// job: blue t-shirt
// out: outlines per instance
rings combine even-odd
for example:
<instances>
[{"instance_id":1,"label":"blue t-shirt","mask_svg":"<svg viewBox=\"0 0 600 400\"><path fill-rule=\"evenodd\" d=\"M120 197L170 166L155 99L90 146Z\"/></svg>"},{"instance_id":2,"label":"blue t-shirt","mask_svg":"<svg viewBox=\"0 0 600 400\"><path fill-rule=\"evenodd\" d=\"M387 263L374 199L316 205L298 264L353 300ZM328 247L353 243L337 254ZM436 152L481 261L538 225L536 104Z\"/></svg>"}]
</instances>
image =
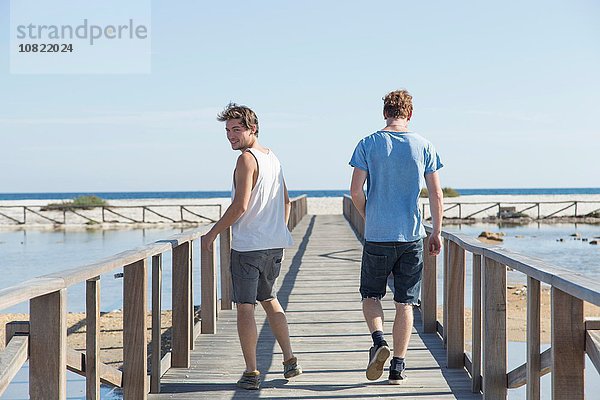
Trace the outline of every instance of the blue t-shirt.
<instances>
[{"instance_id":1,"label":"blue t-shirt","mask_svg":"<svg viewBox=\"0 0 600 400\"><path fill-rule=\"evenodd\" d=\"M426 236L422 224L418 201L425 174L433 173L443 166L432 144L420 135L410 132L378 131L362 139L357 145L350 161L350 165L368 172L365 235L365 240L376 242L411 242Z\"/></svg>"}]
</instances>

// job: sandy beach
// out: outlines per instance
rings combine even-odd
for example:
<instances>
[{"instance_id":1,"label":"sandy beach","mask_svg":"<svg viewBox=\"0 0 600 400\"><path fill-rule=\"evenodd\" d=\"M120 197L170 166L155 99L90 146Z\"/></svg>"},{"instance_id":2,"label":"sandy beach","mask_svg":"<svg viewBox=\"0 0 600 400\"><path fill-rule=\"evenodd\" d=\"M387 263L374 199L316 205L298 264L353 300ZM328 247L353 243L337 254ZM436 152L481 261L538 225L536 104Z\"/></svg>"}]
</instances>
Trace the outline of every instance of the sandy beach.
<instances>
[{"instance_id":1,"label":"sandy beach","mask_svg":"<svg viewBox=\"0 0 600 400\"><path fill-rule=\"evenodd\" d=\"M230 203L230 198L213 198L209 199L155 199L109 200L109 205L121 216L106 210L103 217L101 209L79 210L75 213L58 211L44 211L43 215L57 221L67 221L64 227L105 228L125 227L134 228L147 226L157 222L164 224L176 225L158 214L177 221L184 219L192 224L207 223L219 217ZM484 218L495 217L499 207L492 207L487 210L482 210L500 202L503 207L515 207L515 211L521 211L531 217L536 217L538 212L537 203L546 203L539 205L539 214L546 215L557 212L556 217L573 216L574 210L573 202L577 202L577 215L584 215L600 209L600 195L474 195L445 198L445 216L449 221L460 216L464 218L474 213L473 217L480 220ZM53 200L34 200L0 201L0 223L0 228L8 229L21 226L14 221L23 221L23 206L33 211L27 211L27 227L53 229L59 227L36 213L46 204L64 201L70 199L55 199ZM308 197L308 213L317 215L342 213L342 197L324 197L318 198ZM428 198L420 198L419 203L420 208L429 218ZM599 218L585 222L600 223ZM147 224L136 222L142 220L150 222ZM460 207L452 206L460 202ZM92 223L90 219L101 223Z\"/></svg>"}]
</instances>

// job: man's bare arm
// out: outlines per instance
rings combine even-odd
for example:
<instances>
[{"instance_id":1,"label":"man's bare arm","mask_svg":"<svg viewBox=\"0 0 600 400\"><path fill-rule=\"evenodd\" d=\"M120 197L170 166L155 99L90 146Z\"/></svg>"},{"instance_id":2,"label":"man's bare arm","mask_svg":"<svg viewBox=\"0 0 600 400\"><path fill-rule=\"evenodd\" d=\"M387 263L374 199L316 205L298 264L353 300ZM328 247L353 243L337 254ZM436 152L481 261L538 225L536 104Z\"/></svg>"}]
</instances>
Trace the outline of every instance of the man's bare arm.
<instances>
[{"instance_id":1,"label":"man's bare arm","mask_svg":"<svg viewBox=\"0 0 600 400\"><path fill-rule=\"evenodd\" d=\"M363 187L368 175L368 172L361 169L355 167L353 171L350 190L351 194L352 200L359 213L365 218L366 210L366 198Z\"/></svg>"},{"instance_id":2,"label":"man's bare arm","mask_svg":"<svg viewBox=\"0 0 600 400\"><path fill-rule=\"evenodd\" d=\"M216 236L232 225L241 217L248 207L253 184L253 176L257 166L254 156L250 152L245 152L238 158L234 175L235 189L235 195L231 204L220 219L215 224L207 234L202 237L202 248L207 251L211 248Z\"/></svg>"},{"instance_id":3,"label":"man's bare arm","mask_svg":"<svg viewBox=\"0 0 600 400\"><path fill-rule=\"evenodd\" d=\"M426 186L427 186L429 196L430 210L432 218L433 231L430 236L429 241L429 253L433 255L439 254L441 247L441 232L443 213L443 193L440 184L438 172L434 172L425 175Z\"/></svg>"},{"instance_id":4,"label":"man's bare arm","mask_svg":"<svg viewBox=\"0 0 600 400\"><path fill-rule=\"evenodd\" d=\"M284 183L284 199L285 219L285 223L287 227L287 225L289 220L291 209L291 201L290 201L288 192L287 187L284 180L283 185Z\"/></svg>"}]
</instances>

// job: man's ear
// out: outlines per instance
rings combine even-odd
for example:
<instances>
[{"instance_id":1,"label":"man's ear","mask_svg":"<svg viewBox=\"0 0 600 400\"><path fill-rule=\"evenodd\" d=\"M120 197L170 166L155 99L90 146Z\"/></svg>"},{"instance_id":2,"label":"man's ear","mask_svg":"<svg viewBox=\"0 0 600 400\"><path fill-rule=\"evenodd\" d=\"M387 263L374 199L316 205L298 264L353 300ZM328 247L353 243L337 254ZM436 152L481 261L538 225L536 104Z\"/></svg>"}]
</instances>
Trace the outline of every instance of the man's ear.
<instances>
[{"instance_id":1,"label":"man's ear","mask_svg":"<svg viewBox=\"0 0 600 400\"><path fill-rule=\"evenodd\" d=\"M250 124L251 135L252 134L254 134L255 136L257 129L256 125L252 124Z\"/></svg>"}]
</instances>

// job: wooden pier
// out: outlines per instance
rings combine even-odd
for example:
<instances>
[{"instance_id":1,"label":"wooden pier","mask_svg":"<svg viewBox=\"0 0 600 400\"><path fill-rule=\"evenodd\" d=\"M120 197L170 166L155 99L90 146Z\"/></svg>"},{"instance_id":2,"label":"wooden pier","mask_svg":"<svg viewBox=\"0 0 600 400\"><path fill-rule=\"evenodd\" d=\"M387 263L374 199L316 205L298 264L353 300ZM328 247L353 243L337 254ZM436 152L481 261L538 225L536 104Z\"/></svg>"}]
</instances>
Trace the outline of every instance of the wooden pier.
<instances>
[{"instance_id":1,"label":"wooden pier","mask_svg":"<svg viewBox=\"0 0 600 400\"><path fill-rule=\"evenodd\" d=\"M66 399L66 369L86 376L87 399L98 399L100 382L121 388L125 399L360 399L385 398L424 399L506 399L509 389L527 385L527 399L540 399L540 376L552 373L552 399L579 400L584 398L584 357L586 353L600 371L600 321L583 319L583 301L600 305L600 284L581 275L494 246L486 245L464 235L444 232L444 253L440 258L426 256L421 297L407 357L408 379L400 386L388 385L384 376L377 382L366 381L365 370L370 337L362 317L358 287L363 222L347 196L344 200L344 216L307 216L306 197L294 198L289 228L293 229L296 245L287 251L280 279L279 299L287 310L293 346L305 373L289 382L282 377L281 353L260 311L258 365L265 380L260 391L244 391L234 386L244 367L237 337L228 270L230 232L220 236L220 251L202 252L200 267L192 262L194 252L199 251L198 240L206 228L191 231L81 267L30 280L0 291L0 310L28 301L31 310L29 321L7 324L6 333L7 346L0 354L0 396L25 361L29 361L29 390L31 399ZM120 370L103 363L99 356L99 276L124 267L123 306L123 366ZM527 275L527 362L512 371L507 370L506 303L506 266ZM66 347L66 292L72 285L86 281L87 327L84 353ZM162 258L169 253L172 258L173 278L172 305L171 350L161 354ZM552 286L552 348L540 354L540 284ZM472 353L465 353L464 300L467 289L472 292ZM473 254L473 287L465 285L466 251ZM394 310L390 294L384 301L388 338ZM201 299L194 301L192 287L198 279L202 285ZM436 299L438 273L443 275L443 299ZM200 322L194 322L194 304L201 303ZM152 323L146 323L148 296L151 300ZM443 304L443 318L437 318L437 304ZM221 289L221 299L217 299L217 284Z\"/></svg>"},{"instance_id":2,"label":"wooden pier","mask_svg":"<svg viewBox=\"0 0 600 400\"><path fill-rule=\"evenodd\" d=\"M294 231L295 247L287 251L280 279L279 300L287 311L293 348L304 370L304 374L290 381L284 380L281 352L265 320L264 312L257 313L259 322L258 367L264 375L260 393L236 389L235 383L245 368L236 332L235 311L220 312L216 335L200 335L196 341L189 368L171 368L161 379L161 394L148 396L152 399L362 399L385 398L436 399L480 399L481 395L472 393L469 375L462 369L449 369L445 367L445 350L436 333L422 333L420 320L415 321L418 328L413 331L407 359L408 380L400 386L387 385L387 371L379 381L371 382L366 379L365 372L371 338L363 318L358 288L362 245L342 215L307 216ZM385 298L386 334L390 342L394 307L390 294Z\"/></svg>"}]
</instances>

